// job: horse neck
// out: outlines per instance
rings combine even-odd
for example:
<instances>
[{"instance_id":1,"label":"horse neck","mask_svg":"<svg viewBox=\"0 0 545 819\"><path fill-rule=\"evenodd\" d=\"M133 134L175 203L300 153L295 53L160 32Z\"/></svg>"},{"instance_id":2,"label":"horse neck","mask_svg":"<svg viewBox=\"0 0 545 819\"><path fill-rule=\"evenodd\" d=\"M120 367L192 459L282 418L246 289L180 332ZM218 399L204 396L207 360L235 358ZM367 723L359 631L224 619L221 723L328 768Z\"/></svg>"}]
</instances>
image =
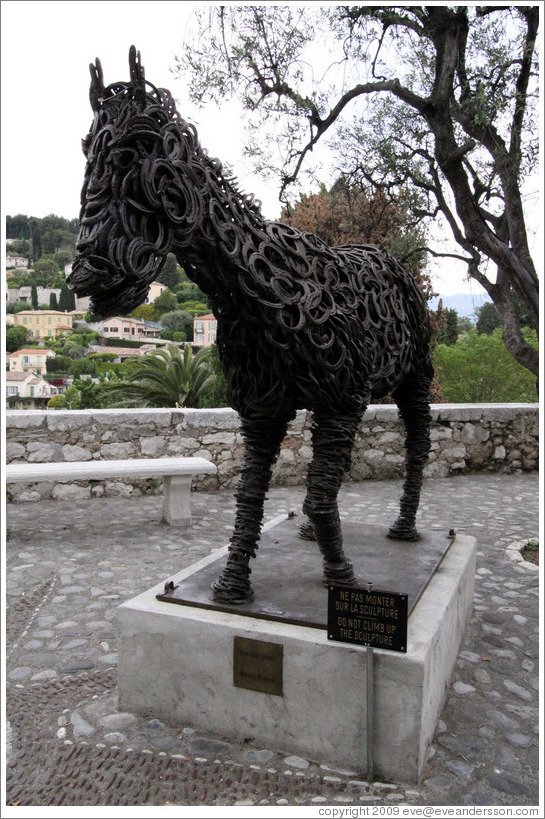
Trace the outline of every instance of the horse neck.
<instances>
[{"instance_id":1,"label":"horse neck","mask_svg":"<svg viewBox=\"0 0 545 819\"><path fill-rule=\"evenodd\" d=\"M183 228L175 229L172 234L172 251L189 277L216 303L232 299L235 292L240 288L239 275L248 268L248 247L257 248L264 237L266 221L253 197L241 193L233 182L222 175L220 162L209 158L198 146L187 165L176 169L180 182L179 189L181 197L187 197L178 204L185 209L190 202L196 213L190 231ZM190 184L191 189L188 197L187 189ZM200 184L193 183L196 178Z\"/></svg>"}]
</instances>

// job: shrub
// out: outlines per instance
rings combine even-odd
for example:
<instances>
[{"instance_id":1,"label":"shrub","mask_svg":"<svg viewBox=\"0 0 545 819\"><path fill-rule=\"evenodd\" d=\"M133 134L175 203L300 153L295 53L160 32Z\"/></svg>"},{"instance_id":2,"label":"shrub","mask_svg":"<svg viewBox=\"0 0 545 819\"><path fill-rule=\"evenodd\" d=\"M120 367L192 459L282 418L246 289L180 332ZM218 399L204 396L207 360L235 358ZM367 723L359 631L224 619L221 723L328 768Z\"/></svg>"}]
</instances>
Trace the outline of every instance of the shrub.
<instances>
[{"instance_id":1,"label":"shrub","mask_svg":"<svg viewBox=\"0 0 545 819\"><path fill-rule=\"evenodd\" d=\"M534 376L508 353L502 340L502 329L496 329L489 335L479 334L476 330L472 330L450 347L439 343L434 349L434 362L436 369L436 376L440 384L445 401L460 403L488 403L537 402L537 396ZM536 331L525 329L524 334L529 343L538 348Z\"/></svg>"}]
</instances>

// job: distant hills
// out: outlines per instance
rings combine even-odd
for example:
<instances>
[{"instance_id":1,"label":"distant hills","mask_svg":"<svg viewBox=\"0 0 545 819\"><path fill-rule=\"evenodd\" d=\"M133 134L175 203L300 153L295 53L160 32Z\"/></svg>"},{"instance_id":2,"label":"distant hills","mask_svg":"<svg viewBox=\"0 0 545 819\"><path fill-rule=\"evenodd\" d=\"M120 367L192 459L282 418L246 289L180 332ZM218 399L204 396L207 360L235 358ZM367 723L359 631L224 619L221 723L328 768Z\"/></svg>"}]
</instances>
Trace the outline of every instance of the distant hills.
<instances>
[{"instance_id":1,"label":"distant hills","mask_svg":"<svg viewBox=\"0 0 545 819\"><path fill-rule=\"evenodd\" d=\"M444 309L455 309L460 317L474 318L475 311L485 303L491 301L490 297L485 293L477 295L473 294L462 293L449 296L440 296L432 299L428 302L430 309L436 310L440 299L442 299Z\"/></svg>"}]
</instances>

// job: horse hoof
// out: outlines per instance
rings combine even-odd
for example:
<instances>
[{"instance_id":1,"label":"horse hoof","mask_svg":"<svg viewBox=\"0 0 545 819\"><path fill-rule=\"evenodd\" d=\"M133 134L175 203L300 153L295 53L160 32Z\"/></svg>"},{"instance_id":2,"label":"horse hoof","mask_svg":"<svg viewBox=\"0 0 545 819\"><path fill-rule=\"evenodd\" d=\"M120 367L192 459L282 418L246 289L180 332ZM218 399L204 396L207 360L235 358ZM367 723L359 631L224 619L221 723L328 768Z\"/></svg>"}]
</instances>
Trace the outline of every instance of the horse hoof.
<instances>
[{"instance_id":1,"label":"horse hoof","mask_svg":"<svg viewBox=\"0 0 545 819\"><path fill-rule=\"evenodd\" d=\"M239 584L232 586L227 583L220 577L211 584L212 593L212 601L232 605L239 605L247 603L251 603L254 599L254 592L251 586Z\"/></svg>"},{"instance_id":2,"label":"horse hoof","mask_svg":"<svg viewBox=\"0 0 545 819\"><path fill-rule=\"evenodd\" d=\"M350 560L346 559L338 563L324 562L322 582L325 587L331 584L350 585L356 585L357 580L353 570L353 566Z\"/></svg>"},{"instance_id":3,"label":"horse hoof","mask_svg":"<svg viewBox=\"0 0 545 819\"><path fill-rule=\"evenodd\" d=\"M416 541L420 539L420 535L415 526L400 518L390 527L387 534L388 538L409 541Z\"/></svg>"}]
</instances>

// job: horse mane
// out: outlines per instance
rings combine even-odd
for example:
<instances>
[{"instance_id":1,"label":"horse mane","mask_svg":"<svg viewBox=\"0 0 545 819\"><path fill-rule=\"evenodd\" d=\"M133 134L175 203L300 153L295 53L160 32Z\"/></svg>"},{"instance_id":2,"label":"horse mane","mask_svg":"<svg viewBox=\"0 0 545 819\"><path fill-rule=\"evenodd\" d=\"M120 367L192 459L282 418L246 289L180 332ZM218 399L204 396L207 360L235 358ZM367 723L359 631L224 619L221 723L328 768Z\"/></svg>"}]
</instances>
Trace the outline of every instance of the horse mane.
<instances>
[{"instance_id":1,"label":"horse mane","mask_svg":"<svg viewBox=\"0 0 545 819\"><path fill-rule=\"evenodd\" d=\"M122 128L126 133L117 137L114 144L126 144L140 140L153 139L161 135L164 129L172 131L173 125L186 140L187 153L196 157L205 169L213 174L216 185L227 193L232 205L233 198L237 199L242 209L249 211L255 217L263 219L260 201L254 195L243 192L239 187L236 177L224 175L222 162L217 158L211 157L201 144L195 126L182 118L178 111L176 102L169 90L155 86L146 79L139 86L132 80L128 82L114 82L104 88L100 100L99 127L111 128L114 122L116 131ZM95 127L93 123L93 128L84 143L92 138Z\"/></svg>"}]
</instances>

